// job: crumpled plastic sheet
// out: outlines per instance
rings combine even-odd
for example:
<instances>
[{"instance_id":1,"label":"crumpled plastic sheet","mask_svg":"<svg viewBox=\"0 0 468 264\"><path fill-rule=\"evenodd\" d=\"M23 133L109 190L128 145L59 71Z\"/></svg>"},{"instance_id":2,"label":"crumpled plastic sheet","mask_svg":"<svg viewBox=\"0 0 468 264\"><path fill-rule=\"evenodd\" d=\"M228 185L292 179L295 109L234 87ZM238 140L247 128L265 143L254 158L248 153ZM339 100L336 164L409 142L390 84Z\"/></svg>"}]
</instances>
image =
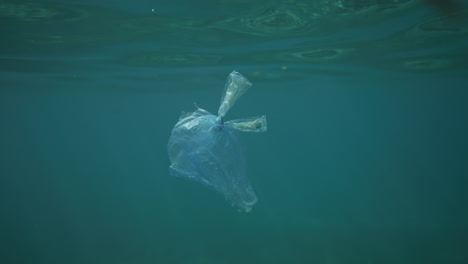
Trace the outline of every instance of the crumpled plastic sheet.
<instances>
[{"instance_id":1,"label":"crumpled plastic sheet","mask_svg":"<svg viewBox=\"0 0 468 264\"><path fill-rule=\"evenodd\" d=\"M245 161L237 135L237 131L246 132L265 132L267 128L266 116L261 116L235 120L224 122L224 117L240 96L246 92L252 85L244 76L234 70L228 77L217 116L201 108L193 112L182 116L173 129L168 144L168 152L171 163L170 168L170 173L175 176L192 180L200 183L224 195L225 198L241 211L249 212L257 201L257 197L245 172Z\"/></svg>"}]
</instances>

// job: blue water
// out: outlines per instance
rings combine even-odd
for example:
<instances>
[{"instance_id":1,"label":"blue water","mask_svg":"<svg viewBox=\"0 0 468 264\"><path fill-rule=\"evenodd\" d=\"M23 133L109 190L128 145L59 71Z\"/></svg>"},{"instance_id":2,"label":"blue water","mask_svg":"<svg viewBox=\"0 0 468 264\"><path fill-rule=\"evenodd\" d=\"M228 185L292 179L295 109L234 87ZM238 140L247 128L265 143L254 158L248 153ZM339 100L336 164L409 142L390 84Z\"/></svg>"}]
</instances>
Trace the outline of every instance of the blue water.
<instances>
[{"instance_id":1,"label":"blue water","mask_svg":"<svg viewBox=\"0 0 468 264\"><path fill-rule=\"evenodd\" d=\"M466 191L468 184L468 78L468 40L467 1L456 1L456 11L414 0L384 1L231 1L227 0L195 1L117 1L102 3L94 1L24 1L2 0L0 7L0 263L327 263L468 263L468 216ZM216 114L227 75L234 69L246 76L254 85L228 113L228 120L266 114L269 132L258 134L243 133L239 135L246 158L248 176L259 198L251 213L240 213L219 194L194 182L170 176L167 144L171 130L181 114L196 110L194 104Z\"/></svg>"}]
</instances>

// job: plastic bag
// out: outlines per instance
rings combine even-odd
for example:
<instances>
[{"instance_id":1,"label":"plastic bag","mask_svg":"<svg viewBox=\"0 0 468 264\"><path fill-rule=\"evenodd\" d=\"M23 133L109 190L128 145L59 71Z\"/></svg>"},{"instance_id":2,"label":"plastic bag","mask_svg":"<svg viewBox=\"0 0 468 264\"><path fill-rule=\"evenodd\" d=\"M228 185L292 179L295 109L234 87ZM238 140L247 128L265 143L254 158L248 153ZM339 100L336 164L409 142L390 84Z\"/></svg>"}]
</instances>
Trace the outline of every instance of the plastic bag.
<instances>
[{"instance_id":1,"label":"plastic bag","mask_svg":"<svg viewBox=\"0 0 468 264\"><path fill-rule=\"evenodd\" d=\"M224 116L237 100L252 84L238 72L234 71L228 76L217 117L204 109L198 108L195 112L182 116L173 129L168 144L168 152L171 163L170 168L170 173L175 176L190 179L205 185L224 195L227 200L242 211L249 212L257 201L256 195L245 172L245 161L236 133L237 131L248 132L263 132L267 130L266 116L240 119L224 122Z\"/></svg>"}]
</instances>

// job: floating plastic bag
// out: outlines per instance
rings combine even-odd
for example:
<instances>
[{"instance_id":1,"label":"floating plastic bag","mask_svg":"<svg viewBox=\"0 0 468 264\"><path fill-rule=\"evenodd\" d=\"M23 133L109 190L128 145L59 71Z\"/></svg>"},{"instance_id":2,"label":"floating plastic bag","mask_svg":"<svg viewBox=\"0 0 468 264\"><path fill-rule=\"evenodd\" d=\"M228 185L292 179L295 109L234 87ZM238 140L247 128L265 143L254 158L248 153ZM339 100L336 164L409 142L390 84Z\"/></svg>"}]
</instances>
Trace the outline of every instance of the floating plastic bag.
<instances>
[{"instance_id":1,"label":"floating plastic bag","mask_svg":"<svg viewBox=\"0 0 468 264\"><path fill-rule=\"evenodd\" d=\"M263 132L267 131L266 117L264 116L235 120L224 122L224 116L237 100L252 84L238 72L234 71L228 77L217 117L204 109L198 108L195 112L182 116L173 129L168 144L168 153L171 161L170 172L173 175L193 180L203 184L221 193L236 207L245 212L249 212L258 200L245 172L245 163L242 151L236 135L236 131L249 132Z\"/></svg>"}]
</instances>

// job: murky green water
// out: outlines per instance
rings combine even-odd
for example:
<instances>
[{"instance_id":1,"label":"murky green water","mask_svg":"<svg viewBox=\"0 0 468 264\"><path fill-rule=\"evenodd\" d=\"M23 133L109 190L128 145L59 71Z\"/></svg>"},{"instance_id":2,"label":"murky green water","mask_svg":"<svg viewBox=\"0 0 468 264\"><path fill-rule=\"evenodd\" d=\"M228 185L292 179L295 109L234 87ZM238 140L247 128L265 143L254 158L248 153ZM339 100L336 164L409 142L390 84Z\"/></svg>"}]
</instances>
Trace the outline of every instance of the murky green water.
<instances>
[{"instance_id":1,"label":"murky green water","mask_svg":"<svg viewBox=\"0 0 468 264\"><path fill-rule=\"evenodd\" d=\"M0 263L318 263L467 263L468 225L467 195L468 155L468 79L468 20L468 2L457 1L456 12L414 0L374 1L288 0L280 1L176 0L165 3L150 1L99 3L92 1L23 1L1 0L0 8ZM248 174L259 200L250 213L238 213L221 195L195 183L169 176L166 146L171 130L181 113L195 110L194 104L216 113L226 76L235 68L255 84L228 114L230 119L266 114L268 119L268 133L240 135L246 157Z\"/></svg>"}]
</instances>

